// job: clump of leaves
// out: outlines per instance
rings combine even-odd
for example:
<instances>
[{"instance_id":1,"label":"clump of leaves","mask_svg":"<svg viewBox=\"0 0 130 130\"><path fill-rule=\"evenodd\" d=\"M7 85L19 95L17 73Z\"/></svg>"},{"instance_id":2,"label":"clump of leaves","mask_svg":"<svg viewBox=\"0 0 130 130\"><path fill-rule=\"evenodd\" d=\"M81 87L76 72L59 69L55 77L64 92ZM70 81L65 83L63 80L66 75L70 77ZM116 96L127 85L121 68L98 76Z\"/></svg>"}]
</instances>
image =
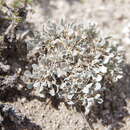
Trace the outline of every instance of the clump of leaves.
<instances>
[{"instance_id":1,"label":"clump of leaves","mask_svg":"<svg viewBox=\"0 0 130 130\"><path fill-rule=\"evenodd\" d=\"M21 67L19 61L25 61L26 59L27 49L25 41L25 38L29 32L27 27L25 28L26 24L27 25L26 21L26 17L27 13L26 6L18 8L17 11L15 8L11 7L9 7L5 1L1 0L0 0L0 4L1 8L0 15L1 19L0 20L1 23L0 28L0 101L5 94L8 90L10 90L15 87L17 83L18 75L20 75L20 73L17 73L17 70L21 70ZM15 67L13 67L13 66L15 62Z\"/></svg>"},{"instance_id":2,"label":"clump of leaves","mask_svg":"<svg viewBox=\"0 0 130 130\"><path fill-rule=\"evenodd\" d=\"M13 7L16 8L20 8L20 7L24 5L22 4L30 4L34 1L32 0L19 0L21 1L17 0L14 0L12 4Z\"/></svg>"},{"instance_id":3,"label":"clump of leaves","mask_svg":"<svg viewBox=\"0 0 130 130\"><path fill-rule=\"evenodd\" d=\"M48 96L52 97L56 97L58 99L63 101L70 106L80 106L84 108L86 116L91 110L91 107L96 103L103 103L103 94L106 90L116 86L116 83L122 76L123 56L121 47L117 43L110 41L108 37L107 38L103 38L97 28L96 25L91 23L87 25L80 23L68 23L62 20L58 23L53 21L49 21L44 24L43 31L42 33L36 33L34 39L29 41L27 45L29 50L28 58L32 59L32 71L27 70L24 74L23 79L29 85L26 87L30 88L34 87L36 90L36 94L42 97L47 98Z\"/></svg>"},{"instance_id":4,"label":"clump of leaves","mask_svg":"<svg viewBox=\"0 0 130 130\"><path fill-rule=\"evenodd\" d=\"M25 44L24 40L27 35L29 31L26 26L27 26L26 20L27 12L28 12L26 8L27 4L25 1L24 5L16 9L17 8L9 7L6 3L6 2L1 0L1 11L2 13L1 18L2 16L1 20L3 20L3 24L1 26L3 31L0 32L1 33L0 40L0 56L2 55L3 58L2 52L3 53L9 54L9 56L16 54L16 53L20 55L26 55L26 42ZM3 26L4 23L8 22L6 23L9 23L5 26Z\"/></svg>"}]
</instances>

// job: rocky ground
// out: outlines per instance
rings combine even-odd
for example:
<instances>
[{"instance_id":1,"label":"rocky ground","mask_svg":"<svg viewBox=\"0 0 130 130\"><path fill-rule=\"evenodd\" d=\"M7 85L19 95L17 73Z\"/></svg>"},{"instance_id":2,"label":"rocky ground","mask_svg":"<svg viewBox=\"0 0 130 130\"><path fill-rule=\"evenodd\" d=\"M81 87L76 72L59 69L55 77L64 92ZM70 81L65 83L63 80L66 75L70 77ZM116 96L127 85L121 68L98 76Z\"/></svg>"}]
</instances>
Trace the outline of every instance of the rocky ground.
<instances>
[{"instance_id":1,"label":"rocky ground","mask_svg":"<svg viewBox=\"0 0 130 130\"><path fill-rule=\"evenodd\" d=\"M93 123L94 130L112 130L114 124L117 130L129 130L130 128L130 83L130 45L128 25L130 22L130 12L129 14L130 6L130 0L81 0L83 1L75 0L37 0L32 6L34 13L28 14L28 21L33 23L37 29L41 30L42 23L49 18L53 18L57 20L64 18L68 20L75 19L82 21L95 21L98 25L101 30L103 35L109 35L113 37L113 39L118 40L122 44L125 49L126 59L126 63L127 69L125 69L127 75L121 84L120 93L116 102L122 105L118 106L123 108L116 111L118 116L112 115L106 115L109 117L97 117L97 123ZM35 125L29 129L38 130L89 130L86 120L81 113L75 110L71 110L67 109L65 105L61 103L58 108L54 108L49 101L49 100L45 102L40 99L36 97L31 97L26 93L22 95L13 95L13 99L7 103L11 104L18 109L23 113L30 119L32 123L35 123ZM105 120L113 120L114 123L109 123L105 125ZM104 113L110 110L105 108ZM119 114L126 113L123 117ZM117 91L115 94L119 93ZM21 129L22 128L16 128Z\"/></svg>"}]
</instances>

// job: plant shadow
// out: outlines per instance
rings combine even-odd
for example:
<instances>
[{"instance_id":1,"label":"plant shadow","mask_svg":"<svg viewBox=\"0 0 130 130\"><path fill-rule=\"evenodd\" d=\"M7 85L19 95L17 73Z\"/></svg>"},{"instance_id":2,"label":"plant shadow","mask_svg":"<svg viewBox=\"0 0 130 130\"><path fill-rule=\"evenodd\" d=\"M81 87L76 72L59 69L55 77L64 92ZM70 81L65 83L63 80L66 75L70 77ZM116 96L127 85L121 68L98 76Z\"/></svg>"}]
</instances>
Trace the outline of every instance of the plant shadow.
<instances>
[{"instance_id":1,"label":"plant shadow","mask_svg":"<svg viewBox=\"0 0 130 130\"><path fill-rule=\"evenodd\" d=\"M39 125L35 125L37 124L30 122L32 121L28 121L24 122L24 124L17 125L13 122L8 119L9 118L4 118L6 119L4 120L2 126L0 126L0 129L4 130L2 129L7 130L42 130L42 129Z\"/></svg>"},{"instance_id":2,"label":"plant shadow","mask_svg":"<svg viewBox=\"0 0 130 130\"><path fill-rule=\"evenodd\" d=\"M96 104L96 106L92 108L92 112L86 117L89 121L92 124L97 122L99 119L104 126L108 126L112 129L114 129L118 130L124 126L125 124L124 120L123 119L130 116L126 107L127 107L127 103L126 100L129 99L130 99L130 65L126 65L124 69L124 77L116 84L118 84L117 86L112 88L104 93L104 102L101 104ZM28 89L25 87L21 90L16 89L18 88L11 88L6 90L5 93L2 93L0 99L3 102L12 102L17 101L18 98L22 98L24 97L29 101L36 99L42 102L46 102L46 99L44 99L38 96L31 94L33 90L34 89ZM58 109L60 102L64 102L63 101L59 101L56 97L51 97L51 99L48 95L48 97L50 100L53 107L58 110ZM81 106L76 106L77 111L80 113L84 113L84 108L80 107ZM67 108L69 109L68 105ZM24 83L23 84L26 86Z\"/></svg>"},{"instance_id":3,"label":"plant shadow","mask_svg":"<svg viewBox=\"0 0 130 130\"><path fill-rule=\"evenodd\" d=\"M117 83L116 87L111 88L111 90L104 93L104 102L101 104L96 104L96 107L93 108L91 113L87 116L92 118L88 118L92 124L96 122L98 121L96 120L100 120L101 122L104 126L108 126L111 130L118 130L124 126L125 124L124 118L130 117L130 113L128 113L127 106L127 100L129 100L130 98L130 65L125 65L124 70L124 77Z\"/></svg>"},{"instance_id":4,"label":"plant shadow","mask_svg":"<svg viewBox=\"0 0 130 130\"><path fill-rule=\"evenodd\" d=\"M35 124L36 123L31 122L25 115L22 115L20 111L15 109L12 105L8 104L0 103L0 129L3 130L3 129L6 130L26 130L24 129L29 130L42 130L40 126Z\"/></svg>"}]
</instances>

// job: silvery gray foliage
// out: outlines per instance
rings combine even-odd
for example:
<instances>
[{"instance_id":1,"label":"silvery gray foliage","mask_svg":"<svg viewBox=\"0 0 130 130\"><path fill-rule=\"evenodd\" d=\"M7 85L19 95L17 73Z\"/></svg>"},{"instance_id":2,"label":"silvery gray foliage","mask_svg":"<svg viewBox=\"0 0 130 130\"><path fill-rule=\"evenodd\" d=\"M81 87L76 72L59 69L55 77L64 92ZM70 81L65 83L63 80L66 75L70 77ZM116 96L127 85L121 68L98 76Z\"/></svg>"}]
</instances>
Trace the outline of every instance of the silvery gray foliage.
<instances>
[{"instance_id":1,"label":"silvery gray foliage","mask_svg":"<svg viewBox=\"0 0 130 130\"><path fill-rule=\"evenodd\" d=\"M103 102L102 93L109 88L114 86L117 81L122 77L122 73L123 59L122 48L116 42L110 41L108 37L107 38L103 38L97 28L96 25L91 23L87 25L79 23L68 23L62 20L58 23L53 21L49 21L43 25L43 33L36 33L34 39L28 41L28 47L29 51L28 58L32 57L38 61L32 64L32 72L28 71L30 70L25 71L24 76L23 75L24 81L28 84L28 88L36 88L36 94L42 97L46 98L47 95L54 96L65 101L69 106L76 105L84 106L86 115L90 112L92 106L94 106L95 102L99 103L99 104Z\"/></svg>"}]
</instances>

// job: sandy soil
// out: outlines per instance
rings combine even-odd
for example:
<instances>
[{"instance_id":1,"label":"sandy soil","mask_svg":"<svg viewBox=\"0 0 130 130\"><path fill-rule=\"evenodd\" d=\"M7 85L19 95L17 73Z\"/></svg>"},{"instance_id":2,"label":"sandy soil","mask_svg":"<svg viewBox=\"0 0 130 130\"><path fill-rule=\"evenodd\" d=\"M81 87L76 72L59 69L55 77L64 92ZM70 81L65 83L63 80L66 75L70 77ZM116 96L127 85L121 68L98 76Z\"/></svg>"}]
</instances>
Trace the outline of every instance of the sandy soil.
<instances>
[{"instance_id":1,"label":"sandy soil","mask_svg":"<svg viewBox=\"0 0 130 130\"><path fill-rule=\"evenodd\" d=\"M95 21L97 22L103 33L103 35L109 35L116 39L120 40L122 45L125 47L126 51L126 63L128 67L129 70L130 70L130 46L125 44L123 41L124 36L122 32L124 27L130 22L130 0L85 0L81 2L77 0L37 0L36 4L32 5L35 12L34 14L29 14L28 17L28 21L34 23L36 28L40 30L43 22L47 20L47 18L53 18L58 20L62 18L65 18L69 20L74 19L90 21L90 20ZM21 97L23 98L17 98L17 101L11 103L23 113L27 115L31 121L38 125L39 125L41 130L89 130L87 127L87 123L85 119L83 118L82 114L78 112L75 110L71 110L67 109L65 105L61 103L57 109L53 107L52 106L50 102L46 103L48 102L41 101L36 98L34 98L29 100L28 101L26 97ZM126 85L123 84L121 87L125 87L123 89L125 100L127 102L127 106L124 108L130 112L130 89L129 82L130 78L128 77L125 79ZM111 130L113 129L109 125L104 126L101 121L102 120L98 120L98 122L94 124L93 125L95 130ZM122 119L122 123L120 124L124 125L119 129L123 130L130 130L130 116L128 115ZM130 76L130 71L127 70L128 76ZM34 128L34 130L37 130L37 128Z\"/></svg>"}]
</instances>

